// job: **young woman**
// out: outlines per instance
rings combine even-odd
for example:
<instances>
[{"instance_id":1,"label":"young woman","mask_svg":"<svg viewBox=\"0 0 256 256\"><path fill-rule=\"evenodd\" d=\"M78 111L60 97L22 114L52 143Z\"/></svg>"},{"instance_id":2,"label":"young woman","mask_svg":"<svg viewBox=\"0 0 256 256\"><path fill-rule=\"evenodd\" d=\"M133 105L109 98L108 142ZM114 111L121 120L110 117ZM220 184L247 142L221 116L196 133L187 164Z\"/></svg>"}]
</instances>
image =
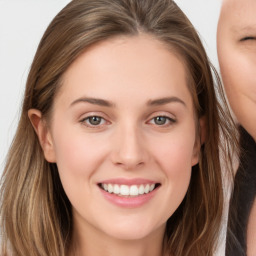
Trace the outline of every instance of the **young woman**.
<instances>
[{"instance_id":1,"label":"young woman","mask_svg":"<svg viewBox=\"0 0 256 256\"><path fill-rule=\"evenodd\" d=\"M246 0L242 1L236 0L224 0L220 17L218 29L218 52L222 76L224 84L231 107L241 127L241 142L242 152L240 160L240 164L235 179L234 193L230 202L229 225L226 254L229 256L242 255L247 255L252 256L256 255L256 203L255 199L256 191L256 103L256 78L255 74L256 68L256 15L255 17L256 3L254 0Z\"/></svg>"},{"instance_id":2,"label":"young woman","mask_svg":"<svg viewBox=\"0 0 256 256\"><path fill-rule=\"evenodd\" d=\"M75 0L66 6L50 24L40 43L28 77L20 122L8 158L2 180L1 207L2 255L36 256L83 255L116 255L155 256L160 255L183 256L213 255L221 221L223 200L220 152L231 168L230 156L234 141L231 132L233 128L230 116L217 100L210 65L197 33L187 18L172 0ZM221 90L219 97L225 102Z\"/></svg>"}]
</instances>

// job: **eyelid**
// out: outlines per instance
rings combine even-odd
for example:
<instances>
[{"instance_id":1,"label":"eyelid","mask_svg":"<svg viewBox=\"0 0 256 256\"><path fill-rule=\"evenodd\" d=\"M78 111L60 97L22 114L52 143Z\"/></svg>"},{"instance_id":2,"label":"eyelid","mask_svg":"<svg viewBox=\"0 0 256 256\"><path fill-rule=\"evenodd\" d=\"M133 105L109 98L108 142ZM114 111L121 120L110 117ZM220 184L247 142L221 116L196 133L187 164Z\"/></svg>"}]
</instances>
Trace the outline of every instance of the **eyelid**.
<instances>
[{"instance_id":1,"label":"eyelid","mask_svg":"<svg viewBox=\"0 0 256 256\"><path fill-rule=\"evenodd\" d=\"M177 120L173 115L161 112L156 112L158 113L155 113L149 116L147 123L151 124L151 121L155 119L153 118L160 117L164 117L168 119L169 120L169 124L160 125L154 124L151 125L155 125L159 127L164 127L172 125L177 122Z\"/></svg>"},{"instance_id":2,"label":"eyelid","mask_svg":"<svg viewBox=\"0 0 256 256\"><path fill-rule=\"evenodd\" d=\"M100 117L107 120L108 118L109 120L109 116L104 113L105 112L97 111L90 111L86 112L82 112L84 113L79 115L80 116L79 119L80 121L90 117L94 117L95 116Z\"/></svg>"},{"instance_id":3,"label":"eyelid","mask_svg":"<svg viewBox=\"0 0 256 256\"><path fill-rule=\"evenodd\" d=\"M241 39L240 40L241 42L251 40L255 40L256 38L256 37L252 36L246 36Z\"/></svg>"},{"instance_id":4,"label":"eyelid","mask_svg":"<svg viewBox=\"0 0 256 256\"><path fill-rule=\"evenodd\" d=\"M85 115L83 115L83 117L79 119L79 123L80 123L85 126L89 128L96 129L103 128L101 127L107 125L111 124L111 122L107 120L109 119L106 117L104 117L105 115L101 113L90 112ZM95 125L89 124L86 122L90 117L98 117L105 121L104 124Z\"/></svg>"}]
</instances>

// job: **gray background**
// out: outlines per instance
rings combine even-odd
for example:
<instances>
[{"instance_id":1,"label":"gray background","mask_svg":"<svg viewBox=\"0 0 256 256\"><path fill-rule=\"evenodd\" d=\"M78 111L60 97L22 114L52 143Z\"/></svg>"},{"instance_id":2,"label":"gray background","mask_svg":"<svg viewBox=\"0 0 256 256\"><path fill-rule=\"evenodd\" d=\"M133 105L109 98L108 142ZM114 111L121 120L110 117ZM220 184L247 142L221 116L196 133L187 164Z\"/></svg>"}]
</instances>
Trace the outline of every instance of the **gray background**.
<instances>
[{"instance_id":1,"label":"gray background","mask_svg":"<svg viewBox=\"0 0 256 256\"><path fill-rule=\"evenodd\" d=\"M62 9L70 0L0 0L0 176L4 167L5 158L12 140L17 124L19 116L21 103L28 71L38 44L41 37L48 24L61 8ZM221 2L221 0L176 0L177 3L188 16L198 31L205 46L211 60L217 67L216 45L216 31L217 23Z\"/></svg>"}]
</instances>

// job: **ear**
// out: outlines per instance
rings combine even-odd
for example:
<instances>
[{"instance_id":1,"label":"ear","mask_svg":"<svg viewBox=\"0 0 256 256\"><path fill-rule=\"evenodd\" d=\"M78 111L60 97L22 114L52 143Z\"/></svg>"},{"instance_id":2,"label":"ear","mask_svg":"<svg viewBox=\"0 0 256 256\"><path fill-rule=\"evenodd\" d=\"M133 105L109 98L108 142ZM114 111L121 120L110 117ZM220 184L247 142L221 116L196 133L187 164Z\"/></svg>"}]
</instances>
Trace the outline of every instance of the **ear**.
<instances>
[{"instance_id":1,"label":"ear","mask_svg":"<svg viewBox=\"0 0 256 256\"><path fill-rule=\"evenodd\" d=\"M33 127L38 137L41 146L43 150L45 159L49 162L53 163L56 162L55 152L52 137L49 129L47 125L45 120L42 117L42 115L40 111L36 109L30 109L28 112L28 116Z\"/></svg>"},{"instance_id":2,"label":"ear","mask_svg":"<svg viewBox=\"0 0 256 256\"><path fill-rule=\"evenodd\" d=\"M206 129L205 125L206 121L205 122L205 117L201 117L199 120L198 129L196 136L195 143L193 151L192 163L192 166L196 165L199 161L199 159L201 147L204 144L206 136Z\"/></svg>"}]
</instances>

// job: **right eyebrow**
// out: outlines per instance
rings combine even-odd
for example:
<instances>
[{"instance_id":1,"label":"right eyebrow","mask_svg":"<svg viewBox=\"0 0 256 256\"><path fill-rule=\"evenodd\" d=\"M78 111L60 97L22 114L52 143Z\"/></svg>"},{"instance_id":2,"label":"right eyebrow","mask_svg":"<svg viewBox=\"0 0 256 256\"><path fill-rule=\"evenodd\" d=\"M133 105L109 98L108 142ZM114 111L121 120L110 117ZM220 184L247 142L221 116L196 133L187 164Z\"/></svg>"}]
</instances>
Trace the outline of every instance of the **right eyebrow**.
<instances>
[{"instance_id":1,"label":"right eyebrow","mask_svg":"<svg viewBox=\"0 0 256 256\"><path fill-rule=\"evenodd\" d=\"M244 25L246 26L238 25L238 26L236 25L232 26L231 29L234 33L242 33L240 32L247 33L256 33L256 24L252 25L251 24L249 25Z\"/></svg>"},{"instance_id":2,"label":"right eyebrow","mask_svg":"<svg viewBox=\"0 0 256 256\"><path fill-rule=\"evenodd\" d=\"M107 107L114 107L114 103L111 102L103 99L98 98L82 97L83 98L79 98L74 101L70 104L70 107L76 104L81 103L90 103L90 104L102 106Z\"/></svg>"}]
</instances>

